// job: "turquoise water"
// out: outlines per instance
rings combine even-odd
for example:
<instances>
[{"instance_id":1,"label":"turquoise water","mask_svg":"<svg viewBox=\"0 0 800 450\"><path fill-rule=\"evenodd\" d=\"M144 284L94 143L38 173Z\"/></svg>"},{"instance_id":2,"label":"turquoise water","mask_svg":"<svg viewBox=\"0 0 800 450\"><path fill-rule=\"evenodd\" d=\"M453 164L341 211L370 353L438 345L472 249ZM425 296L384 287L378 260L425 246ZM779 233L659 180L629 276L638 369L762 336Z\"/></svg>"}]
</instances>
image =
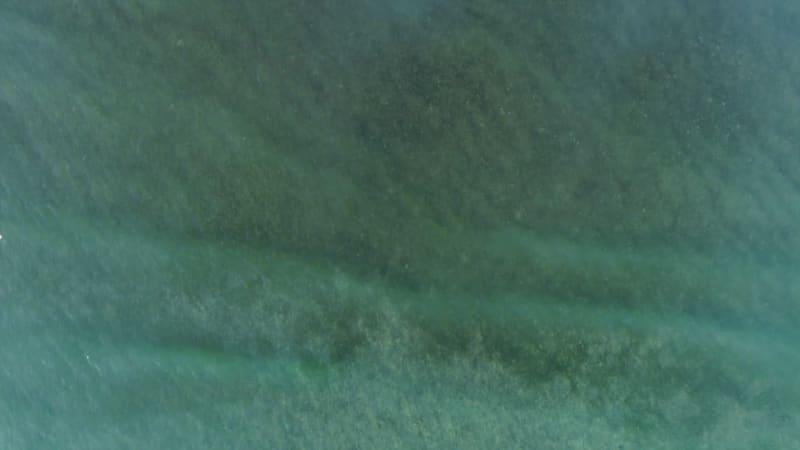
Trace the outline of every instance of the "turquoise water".
<instances>
[{"instance_id":1,"label":"turquoise water","mask_svg":"<svg viewBox=\"0 0 800 450\"><path fill-rule=\"evenodd\" d=\"M798 136L799 9L788 2L607 2L415 1L398 6L350 0L336 3L111 1L77 6L51 2L6 2L0 10L0 443L2 449L83 448L800 448L800 352L797 347L800 318L800 198Z\"/></svg>"}]
</instances>

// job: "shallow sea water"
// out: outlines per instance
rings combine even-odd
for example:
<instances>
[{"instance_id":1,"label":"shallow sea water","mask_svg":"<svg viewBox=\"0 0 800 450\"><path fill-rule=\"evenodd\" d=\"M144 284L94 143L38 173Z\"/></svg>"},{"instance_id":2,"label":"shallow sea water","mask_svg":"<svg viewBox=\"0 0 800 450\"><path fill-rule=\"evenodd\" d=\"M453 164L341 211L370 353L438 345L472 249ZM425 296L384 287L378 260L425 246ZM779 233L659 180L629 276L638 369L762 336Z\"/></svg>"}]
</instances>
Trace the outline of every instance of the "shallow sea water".
<instances>
[{"instance_id":1,"label":"shallow sea water","mask_svg":"<svg viewBox=\"0 0 800 450\"><path fill-rule=\"evenodd\" d=\"M0 439L8 449L243 448L631 448L800 448L800 332L800 191L798 51L800 10L789 2L622 2L410 1L402 7L350 0L336 3L111 1L76 5L11 1L0 7Z\"/></svg>"}]
</instances>

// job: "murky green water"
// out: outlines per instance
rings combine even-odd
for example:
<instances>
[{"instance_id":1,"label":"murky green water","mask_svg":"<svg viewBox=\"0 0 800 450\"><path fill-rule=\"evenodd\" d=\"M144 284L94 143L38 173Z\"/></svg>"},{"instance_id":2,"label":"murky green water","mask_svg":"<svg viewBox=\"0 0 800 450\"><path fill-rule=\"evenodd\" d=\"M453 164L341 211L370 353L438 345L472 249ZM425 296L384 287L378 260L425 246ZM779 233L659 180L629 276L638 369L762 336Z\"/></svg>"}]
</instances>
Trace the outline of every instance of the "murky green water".
<instances>
[{"instance_id":1,"label":"murky green water","mask_svg":"<svg viewBox=\"0 0 800 450\"><path fill-rule=\"evenodd\" d=\"M76 448L800 448L799 384L800 266L800 84L800 9L788 1L630 2L405 1L401 6L365 1L176 2L114 1L80 3L7 1L0 11L0 448Z\"/></svg>"}]
</instances>

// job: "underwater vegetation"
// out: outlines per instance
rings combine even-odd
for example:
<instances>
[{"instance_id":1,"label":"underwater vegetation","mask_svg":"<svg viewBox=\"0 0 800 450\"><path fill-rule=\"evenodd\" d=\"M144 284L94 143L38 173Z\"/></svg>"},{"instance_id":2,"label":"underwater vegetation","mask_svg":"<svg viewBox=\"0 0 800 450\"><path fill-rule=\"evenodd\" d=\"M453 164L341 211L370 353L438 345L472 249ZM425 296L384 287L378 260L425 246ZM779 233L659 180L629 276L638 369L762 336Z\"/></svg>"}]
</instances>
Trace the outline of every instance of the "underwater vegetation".
<instances>
[{"instance_id":1,"label":"underwater vegetation","mask_svg":"<svg viewBox=\"0 0 800 450\"><path fill-rule=\"evenodd\" d=\"M788 448L799 445L796 332L800 319L800 232L798 120L800 56L796 25L800 10L788 1L629 2L408 1L402 6L355 0L246 2L111 1L81 5L11 1L0 8L0 105L0 294L5 312L0 321L0 398L9 399L19 414L0 412L0 443L16 448L190 447L357 448L524 448L536 441L544 448ZM37 431L41 423L53 423L50 436Z\"/></svg>"}]
</instances>

